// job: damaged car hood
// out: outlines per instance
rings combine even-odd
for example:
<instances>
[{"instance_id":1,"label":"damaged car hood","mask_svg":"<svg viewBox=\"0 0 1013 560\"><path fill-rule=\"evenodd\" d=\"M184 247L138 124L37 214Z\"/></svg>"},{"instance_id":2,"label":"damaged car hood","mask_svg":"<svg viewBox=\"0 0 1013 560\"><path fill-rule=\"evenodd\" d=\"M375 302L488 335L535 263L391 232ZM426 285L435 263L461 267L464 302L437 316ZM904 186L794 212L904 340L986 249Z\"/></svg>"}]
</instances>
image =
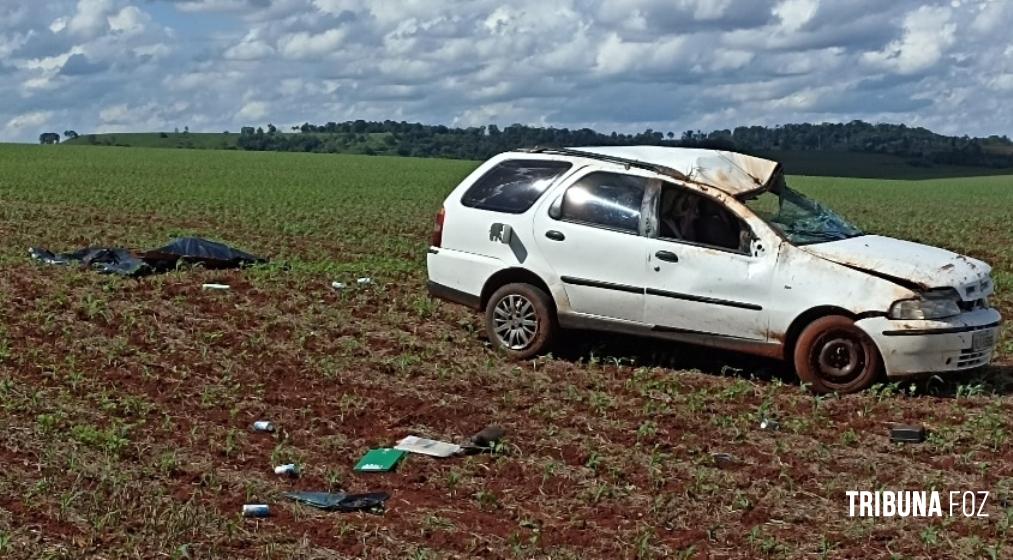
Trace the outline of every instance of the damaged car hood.
<instances>
[{"instance_id":1,"label":"damaged car hood","mask_svg":"<svg viewBox=\"0 0 1013 560\"><path fill-rule=\"evenodd\" d=\"M940 248L878 235L865 235L842 240L801 246L802 250L831 261L902 283L914 284L923 289L951 287L957 289L962 299L970 301L986 297L992 293L991 267L984 262Z\"/></svg>"}]
</instances>

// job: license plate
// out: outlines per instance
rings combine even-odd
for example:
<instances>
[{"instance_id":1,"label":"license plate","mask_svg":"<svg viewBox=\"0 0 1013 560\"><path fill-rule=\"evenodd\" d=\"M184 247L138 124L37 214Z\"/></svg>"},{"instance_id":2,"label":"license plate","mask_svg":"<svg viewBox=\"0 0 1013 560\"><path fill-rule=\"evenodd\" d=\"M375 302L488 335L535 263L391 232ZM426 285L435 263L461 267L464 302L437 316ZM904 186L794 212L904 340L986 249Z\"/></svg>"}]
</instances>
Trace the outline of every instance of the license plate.
<instances>
[{"instance_id":1,"label":"license plate","mask_svg":"<svg viewBox=\"0 0 1013 560\"><path fill-rule=\"evenodd\" d=\"M971 349L973 351L977 351L989 349L995 345L995 331L990 329L973 333Z\"/></svg>"}]
</instances>

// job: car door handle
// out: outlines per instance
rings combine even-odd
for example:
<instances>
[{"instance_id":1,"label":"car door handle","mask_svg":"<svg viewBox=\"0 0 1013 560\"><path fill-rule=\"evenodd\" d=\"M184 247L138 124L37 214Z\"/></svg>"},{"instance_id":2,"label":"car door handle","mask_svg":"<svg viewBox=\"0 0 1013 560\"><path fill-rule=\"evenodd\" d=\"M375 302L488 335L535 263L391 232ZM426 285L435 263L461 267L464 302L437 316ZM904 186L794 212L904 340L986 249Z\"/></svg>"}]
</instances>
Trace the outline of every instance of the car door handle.
<instances>
[{"instance_id":1,"label":"car door handle","mask_svg":"<svg viewBox=\"0 0 1013 560\"><path fill-rule=\"evenodd\" d=\"M678 262L678 257L675 253L668 251L662 251L655 252L655 257L662 261L673 262Z\"/></svg>"},{"instance_id":2,"label":"car door handle","mask_svg":"<svg viewBox=\"0 0 1013 560\"><path fill-rule=\"evenodd\" d=\"M546 237L552 240L557 241L562 241L566 239L563 233L555 230L550 230L545 233Z\"/></svg>"}]
</instances>

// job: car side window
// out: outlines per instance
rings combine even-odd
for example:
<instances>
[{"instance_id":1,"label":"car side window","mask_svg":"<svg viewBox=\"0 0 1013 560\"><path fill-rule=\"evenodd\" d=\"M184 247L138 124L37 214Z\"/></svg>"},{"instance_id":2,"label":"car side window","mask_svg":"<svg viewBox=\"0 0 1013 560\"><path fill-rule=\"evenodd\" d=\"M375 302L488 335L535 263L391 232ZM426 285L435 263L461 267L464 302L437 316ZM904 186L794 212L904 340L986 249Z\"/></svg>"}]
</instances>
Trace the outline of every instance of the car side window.
<instances>
[{"instance_id":1,"label":"car side window","mask_svg":"<svg viewBox=\"0 0 1013 560\"><path fill-rule=\"evenodd\" d=\"M462 196L461 202L464 206L506 213L520 214L528 210L556 179L573 166L568 162L548 160L509 160L496 165L476 181Z\"/></svg>"},{"instance_id":2,"label":"car side window","mask_svg":"<svg viewBox=\"0 0 1013 560\"><path fill-rule=\"evenodd\" d=\"M717 201L689 189L673 185L663 185L658 201L658 238L724 249L739 252L748 252L752 235L751 231L743 221Z\"/></svg>"},{"instance_id":3,"label":"car side window","mask_svg":"<svg viewBox=\"0 0 1013 560\"><path fill-rule=\"evenodd\" d=\"M638 233L641 219L641 208L647 185L647 178L604 172L595 172L587 175L568 188L562 199L559 215L560 219L632 233Z\"/></svg>"}]
</instances>

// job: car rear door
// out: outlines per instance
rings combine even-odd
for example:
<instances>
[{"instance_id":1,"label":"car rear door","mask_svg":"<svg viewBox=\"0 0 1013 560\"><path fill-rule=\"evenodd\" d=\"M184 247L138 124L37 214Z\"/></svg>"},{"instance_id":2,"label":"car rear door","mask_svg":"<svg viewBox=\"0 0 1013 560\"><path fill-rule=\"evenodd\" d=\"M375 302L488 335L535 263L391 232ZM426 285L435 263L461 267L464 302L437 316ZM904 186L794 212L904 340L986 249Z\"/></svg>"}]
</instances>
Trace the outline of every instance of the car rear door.
<instances>
[{"instance_id":1,"label":"car rear door","mask_svg":"<svg viewBox=\"0 0 1013 560\"><path fill-rule=\"evenodd\" d=\"M533 224L535 241L547 264L559 276L573 312L590 316L636 322L643 322L644 290L644 261L646 257L646 240L644 236L643 207L648 180L642 176L596 171L578 174L560 188L553 199L548 199L535 215Z\"/></svg>"},{"instance_id":2,"label":"car rear door","mask_svg":"<svg viewBox=\"0 0 1013 560\"><path fill-rule=\"evenodd\" d=\"M777 252L750 249L761 246L751 241L755 236L747 224L719 200L679 185L664 183L655 203L651 204L652 235L647 239L645 313L644 321L659 330L700 334L710 334L752 341L766 341L768 332L768 313L764 306L768 297ZM675 203L673 208L665 208L668 195L696 197L698 216L687 210L692 204ZM678 215L680 205L685 214ZM707 228L707 220L715 220Z\"/></svg>"}]
</instances>

